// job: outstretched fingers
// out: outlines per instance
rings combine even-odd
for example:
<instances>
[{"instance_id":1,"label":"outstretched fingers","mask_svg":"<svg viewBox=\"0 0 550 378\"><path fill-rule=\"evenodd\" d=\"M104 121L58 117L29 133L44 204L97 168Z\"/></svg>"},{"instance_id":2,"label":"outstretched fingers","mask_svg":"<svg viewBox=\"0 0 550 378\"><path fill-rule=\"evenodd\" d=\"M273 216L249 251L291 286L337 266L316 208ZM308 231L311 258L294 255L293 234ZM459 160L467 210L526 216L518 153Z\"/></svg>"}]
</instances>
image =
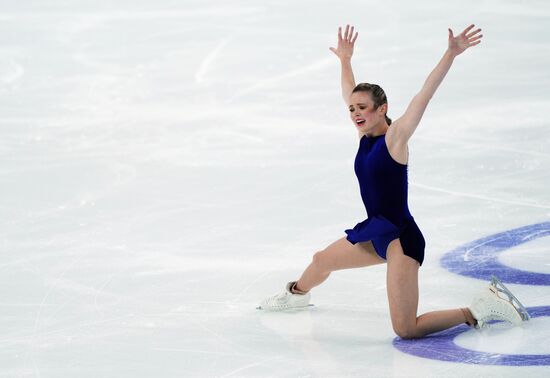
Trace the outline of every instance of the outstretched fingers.
<instances>
[{"instance_id":1,"label":"outstretched fingers","mask_svg":"<svg viewBox=\"0 0 550 378\"><path fill-rule=\"evenodd\" d=\"M350 58L353 54L354 44L357 39L358 34L355 30L354 26L350 26L349 24L344 28L340 26L338 28L338 43L336 48L330 46L329 49L340 58Z\"/></svg>"},{"instance_id":2,"label":"outstretched fingers","mask_svg":"<svg viewBox=\"0 0 550 378\"><path fill-rule=\"evenodd\" d=\"M481 32L481 28L477 28L476 30L472 30L475 26L474 24L470 24L458 37L454 38L459 48L459 53L470 47L474 46L480 43L483 36L480 32ZM449 28L449 36L452 40L452 33Z\"/></svg>"},{"instance_id":3,"label":"outstretched fingers","mask_svg":"<svg viewBox=\"0 0 550 378\"><path fill-rule=\"evenodd\" d=\"M358 36L358 32L355 32L354 26L351 26L348 24L345 29L343 37L341 35L341 26L339 29L339 39L341 38L342 41L353 44L356 40Z\"/></svg>"},{"instance_id":4,"label":"outstretched fingers","mask_svg":"<svg viewBox=\"0 0 550 378\"><path fill-rule=\"evenodd\" d=\"M481 28L471 31L474 27L476 25L472 24L466 28L461 34L461 37L465 38L468 42L469 47L470 46L474 45L474 41L475 42L479 43L481 41L479 41L483 36L482 34L478 34L480 33L482 29Z\"/></svg>"},{"instance_id":5,"label":"outstretched fingers","mask_svg":"<svg viewBox=\"0 0 550 378\"><path fill-rule=\"evenodd\" d=\"M480 32L481 32L481 28L478 28L478 29L472 32L465 35L468 38L470 38L474 36Z\"/></svg>"},{"instance_id":6,"label":"outstretched fingers","mask_svg":"<svg viewBox=\"0 0 550 378\"><path fill-rule=\"evenodd\" d=\"M477 36L472 38L469 38L469 42L471 43L479 40L484 36L481 34Z\"/></svg>"},{"instance_id":7,"label":"outstretched fingers","mask_svg":"<svg viewBox=\"0 0 550 378\"><path fill-rule=\"evenodd\" d=\"M344 40L348 41L346 40L348 40L349 26L350 25L346 25L346 27L344 35Z\"/></svg>"},{"instance_id":8,"label":"outstretched fingers","mask_svg":"<svg viewBox=\"0 0 550 378\"><path fill-rule=\"evenodd\" d=\"M476 34L478 33L482 30L480 28L473 33L468 36L468 47L471 47L476 45L480 43L483 36L482 34Z\"/></svg>"},{"instance_id":9,"label":"outstretched fingers","mask_svg":"<svg viewBox=\"0 0 550 378\"><path fill-rule=\"evenodd\" d=\"M479 39L478 41L471 43L470 43L468 47L471 47L476 45L480 43L481 42Z\"/></svg>"},{"instance_id":10,"label":"outstretched fingers","mask_svg":"<svg viewBox=\"0 0 550 378\"><path fill-rule=\"evenodd\" d=\"M466 28L460 35L462 36L466 36L466 34L476 25L472 24Z\"/></svg>"}]
</instances>

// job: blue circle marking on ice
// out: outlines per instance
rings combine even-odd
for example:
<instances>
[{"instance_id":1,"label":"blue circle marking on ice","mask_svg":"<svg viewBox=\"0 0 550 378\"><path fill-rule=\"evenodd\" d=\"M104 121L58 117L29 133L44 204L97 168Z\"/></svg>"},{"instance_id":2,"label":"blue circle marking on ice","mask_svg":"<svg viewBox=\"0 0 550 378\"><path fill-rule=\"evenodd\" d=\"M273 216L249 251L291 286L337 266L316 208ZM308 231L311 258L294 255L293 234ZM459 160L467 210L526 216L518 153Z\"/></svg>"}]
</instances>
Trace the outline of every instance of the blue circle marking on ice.
<instances>
[{"instance_id":1,"label":"blue circle marking on ice","mask_svg":"<svg viewBox=\"0 0 550 378\"><path fill-rule=\"evenodd\" d=\"M441 260L441 265L449 271L462 275L485 280L495 274L502 282L507 283L548 286L550 285L550 274L524 271L503 264L498 261L498 256L502 251L539 238L550 235L550 222L543 222L514 229L491 235L465 244L445 254Z\"/></svg>"},{"instance_id":2,"label":"blue circle marking on ice","mask_svg":"<svg viewBox=\"0 0 550 378\"><path fill-rule=\"evenodd\" d=\"M394 339L393 344L397 349L405 353L416 356L435 360L473 364L486 365L529 366L546 366L550 365L550 354L508 354L481 352L468 349L459 346L454 343L454 339L459 335L472 329L464 324L456 327L418 339L405 340L398 337ZM550 306L529 307L527 309L532 318L550 316Z\"/></svg>"}]
</instances>

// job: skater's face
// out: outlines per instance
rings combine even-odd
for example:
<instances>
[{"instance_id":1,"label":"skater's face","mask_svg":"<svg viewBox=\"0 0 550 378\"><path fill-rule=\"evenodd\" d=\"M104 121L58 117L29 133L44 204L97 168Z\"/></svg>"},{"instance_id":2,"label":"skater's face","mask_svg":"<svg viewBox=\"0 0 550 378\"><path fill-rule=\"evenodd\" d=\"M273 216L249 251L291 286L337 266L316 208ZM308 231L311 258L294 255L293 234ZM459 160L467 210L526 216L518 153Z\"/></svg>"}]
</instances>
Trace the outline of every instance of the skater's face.
<instances>
[{"instance_id":1,"label":"skater's face","mask_svg":"<svg viewBox=\"0 0 550 378\"><path fill-rule=\"evenodd\" d=\"M383 104L375 109L373 100L372 99L370 93L363 91L359 91L351 94L349 109L351 119L357 128L359 130L365 132L372 129L381 122L385 122L385 116L387 109L387 104Z\"/></svg>"}]
</instances>

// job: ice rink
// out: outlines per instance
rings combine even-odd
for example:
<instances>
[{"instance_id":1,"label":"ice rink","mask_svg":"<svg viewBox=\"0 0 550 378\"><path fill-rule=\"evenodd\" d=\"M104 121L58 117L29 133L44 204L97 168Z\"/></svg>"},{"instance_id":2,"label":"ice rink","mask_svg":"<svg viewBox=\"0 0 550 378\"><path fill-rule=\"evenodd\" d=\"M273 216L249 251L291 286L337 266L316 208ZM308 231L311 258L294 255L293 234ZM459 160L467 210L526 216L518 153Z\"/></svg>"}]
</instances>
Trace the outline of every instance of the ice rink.
<instances>
[{"instance_id":1,"label":"ice rink","mask_svg":"<svg viewBox=\"0 0 550 378\"><path fill-rule=\"evenodd\" d=\"M459 2L417 1L275 1L123 0L119 1L1 0L0 15L0 377L549 377L550 369L550 127L547 115L550 105L550 5L547 1L467 0ZM488 283L493 270L536 316L522 327L510 328L500 323L482 332L460 327L422 340L404 341L394 336L389 315L384 266L336 272L312 293L313 308L281 314L256 311L259 301L298 278L313 256L366 217L353 167L359 141L340 93L340 63L328 47L336 45L337 27L350 23L360 32L353 59L356 81L378 83L388 94L390 119L398 119L446 50L448 26L458 35L471 22L483 29L483 42L459 56L432 101L409 145L409 206L427 241L426 258L420 270L420 312L470 305L473 295Z\"/></svg>"}]
</instances>

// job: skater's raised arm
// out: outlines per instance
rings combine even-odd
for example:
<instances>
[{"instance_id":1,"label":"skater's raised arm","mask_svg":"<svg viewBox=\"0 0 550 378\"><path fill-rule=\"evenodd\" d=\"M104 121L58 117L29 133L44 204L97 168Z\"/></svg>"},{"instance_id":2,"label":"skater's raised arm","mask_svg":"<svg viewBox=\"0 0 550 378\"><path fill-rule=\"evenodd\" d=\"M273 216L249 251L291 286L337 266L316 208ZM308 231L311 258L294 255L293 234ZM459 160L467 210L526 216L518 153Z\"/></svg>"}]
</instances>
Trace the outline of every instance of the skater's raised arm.
<instances>
[{"instance_id":1,"label":"skater's raised arm","mask_svg":"<svg viewBox=\"0 0 550 378\"><path fill-rule=\"evenodd\" d=\"M471 32L470 31L475 26L471 24L459 35L455 38L452 31L449 27L448 48L437 65L427 78L421 90L413 98L403 116L396 120L393 125L396 138L399 142L405 144L413 134L417 127L430 100L443 80L450 68L455 58L467 49L480 43L483 35L479 34L481 28Z\"/></svg>"},{"instance_id":2,"label":"skater's raised arm","mask_svg":"<svg viewBox=\"0 0 550 378\"><path fill-rule=\"evenodd\" d=\"M333 53L337 55L341 63L341 80L342 96L347 106L349 105L349 99L352 91L355 86L355 81L351 64L351 59L353 54L354 44L358 36L357 31L354 36L354 26L352 26L350 31L350 25L347 25L343 37L342 34L342 28L339 26L338 33L338 43L337 48L331 47L329 48Z\"/></svg>"}]
</instances>

